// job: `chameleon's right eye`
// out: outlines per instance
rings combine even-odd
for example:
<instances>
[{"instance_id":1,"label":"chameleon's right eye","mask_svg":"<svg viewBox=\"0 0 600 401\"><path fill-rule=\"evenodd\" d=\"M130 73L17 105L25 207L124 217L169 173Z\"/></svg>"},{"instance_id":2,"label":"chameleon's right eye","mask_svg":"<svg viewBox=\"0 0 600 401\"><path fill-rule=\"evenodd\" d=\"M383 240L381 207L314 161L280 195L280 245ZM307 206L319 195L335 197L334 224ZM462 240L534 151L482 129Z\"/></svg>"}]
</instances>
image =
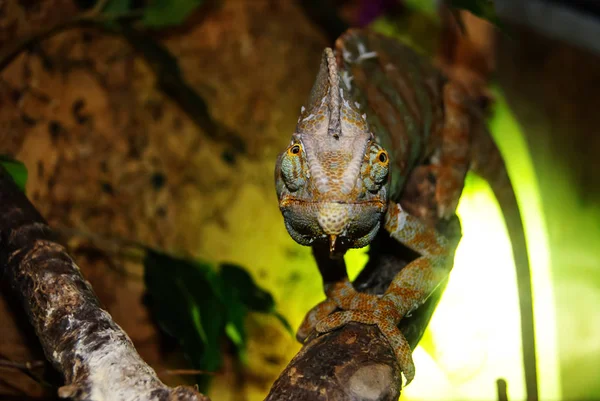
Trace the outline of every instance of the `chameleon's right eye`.
<instances>
[{"instance_id":1,"label":"chameleon's right eye","mask_svg":"<svg viewBox=\"0 0 600 401\"><path fill-rule=\"evenodd\" d=\"M289 191L294 192L304 185L305 183L304 165L302 155L302 147L300 143L295 143L288 148L281 160L281 174L284 182Z\"/></svg>"},{"instance_id":2,"label":"chameleon's right eye","mask_svg":"<svg viewBox=\"0 0 600 401\"><path fill-rule=\"evenodd\" d=\"M363 182L368 190L374 192L379 191L388 178L389 170L389 155L382 147L376 144L372 144L370 151L366 155L366 159L362 166Z\"/></svg>"},{"instance_id":3,"label":"chameleon's right eye","mask_svg":"<svg viewBox=\"0 0 600 401\"><path fill-rule=\"evenodd\" d=\"M389 158L386 151L384 149L380 149L376 156L376 160L380 163L379 164L385 167L387 167L387 166L389 162Z\"/></svg>"},{"instance_id":4,"label":"chameleon's right eye","mask_svg":"<svg viewBox=\"0 0 600 401\"><path fill-rule=\"evenodd\" d=\"M293 155L299 155L301 149L299 144L295 144L288 149L288 154Z\"/></svg>"}]
</instances>

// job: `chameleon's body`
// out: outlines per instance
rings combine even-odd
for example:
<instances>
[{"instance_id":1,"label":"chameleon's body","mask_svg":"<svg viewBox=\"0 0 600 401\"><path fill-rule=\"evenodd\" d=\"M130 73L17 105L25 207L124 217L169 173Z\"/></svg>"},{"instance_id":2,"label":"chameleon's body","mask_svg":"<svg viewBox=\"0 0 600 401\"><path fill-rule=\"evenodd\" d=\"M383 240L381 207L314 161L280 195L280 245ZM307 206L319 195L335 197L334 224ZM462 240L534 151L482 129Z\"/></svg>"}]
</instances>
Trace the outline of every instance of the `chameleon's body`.
<instances>
[{"instance_id":1,"label":"chameleon's body","mask_svg":"<svg viewBox=\"0 0 600 401\"><path fill-rule=\"evenodd\" d=\"M502 159L487 132L482 118L459 85L447 79L426 60L404 45L383 36L363 31L349 31L336 42L336 52L326 48L317 78L306 105L302 110L290 146L278 159L275 175L280 206L289 233L300 244L311 246L323 277L327 299L309 312L298 332L301 342L314 329L321 333L330 331L351 321L377 325L392 346L408 384L415 374L409 345L397 327L400 320L420 306L447 277L453 265L453 253L457 242L437 231L432 221L439 219L446 220L454 216L467 171L472 168L489 181L505 211L517 264L528 272L527 256L519 213ZM399 271L383 296L355 292L345 273L343 254L348 248L365 246L378 238L377 233L383 228L391 237L421 255ZM412 209L402 209L400 202L405 191L417 191L423 178L435 184L435 216L428 216Z\"/></svg>"}]
</instances>

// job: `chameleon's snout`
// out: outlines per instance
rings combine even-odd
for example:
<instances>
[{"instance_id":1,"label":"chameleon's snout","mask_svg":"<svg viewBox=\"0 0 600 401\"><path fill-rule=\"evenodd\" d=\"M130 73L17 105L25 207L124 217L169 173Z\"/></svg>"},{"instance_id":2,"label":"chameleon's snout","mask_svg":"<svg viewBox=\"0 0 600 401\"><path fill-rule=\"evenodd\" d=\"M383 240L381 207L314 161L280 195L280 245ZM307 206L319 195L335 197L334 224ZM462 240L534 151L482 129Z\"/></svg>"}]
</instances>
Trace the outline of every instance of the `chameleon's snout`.
<instances>
[{"instance_id":1,"label":"chameleon's snout","mask_svg":"<svg viewBox=\"0 0 600 401\"><path fill-rule=\"evenodd\" d=\"M313 245L317 243L327 244L331 251L343 251L344 249L364 247L370 243L380 228L382 218L386 211L385 204L381 202L347 203L329 202L319 203L305 202L297 201L284 201L280 204L287 230L294 240L303 245Z\"/></svg>"},{"instance_id":2,"label":"chameleon's snout","mask_svg":"<svg viewBox=\"0 0 600 401\"><path fill-rule=\"evenodd\" d=\"M332 235L338 236L344 232L349 222L349 208L347 204L333 203L324 203L319 207L317 219L319 225L323 231L328 237Z\"/></svg>"}]
</instances>

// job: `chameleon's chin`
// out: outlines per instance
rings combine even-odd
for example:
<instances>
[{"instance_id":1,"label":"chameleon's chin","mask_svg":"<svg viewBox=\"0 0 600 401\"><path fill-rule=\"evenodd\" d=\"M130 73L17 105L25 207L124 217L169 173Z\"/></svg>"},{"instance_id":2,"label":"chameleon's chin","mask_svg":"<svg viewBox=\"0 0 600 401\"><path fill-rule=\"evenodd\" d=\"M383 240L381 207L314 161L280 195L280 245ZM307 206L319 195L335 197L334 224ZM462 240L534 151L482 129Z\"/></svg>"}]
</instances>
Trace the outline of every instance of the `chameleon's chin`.
<instances>
[{"instance_id":1,"label":"chameleon's chin","mask_svg":"<svg viewBox=\"0 0 600 401\"><path fill-rule=\"evenodd\" d=\"M309 246L321 243L326 244L332 251L342 252L350 248L360 248L369 244L380 229L382 219L385 213L385 202L341 203L333 202L313 203L296 201L294 202L281 202L280 206L287 230L292 238L301 245Z\"/></svg>"}]
</instances>

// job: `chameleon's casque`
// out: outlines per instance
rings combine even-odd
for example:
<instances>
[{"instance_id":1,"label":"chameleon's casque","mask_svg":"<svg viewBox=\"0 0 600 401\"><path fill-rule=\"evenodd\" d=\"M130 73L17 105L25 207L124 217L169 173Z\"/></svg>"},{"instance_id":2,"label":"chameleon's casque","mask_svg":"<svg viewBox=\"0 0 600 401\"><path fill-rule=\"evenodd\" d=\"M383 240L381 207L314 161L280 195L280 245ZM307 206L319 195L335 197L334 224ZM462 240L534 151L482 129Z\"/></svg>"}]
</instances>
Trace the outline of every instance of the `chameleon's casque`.
<instances>
[{"instance_id":1,"label":"chameleon's casque","mask_svg":"<svg viewBox=\"0 0 600 401\"><path fill-rule=\"evenodd\" d=\"M376 143L364 116L360 114L358 104L351 104L340 80L335 58L331 49L325 49L319 72L306 106L302 110L289 147L280 155L276 164L275 175L277 194L287 230L294 240L303 245L311 245L321 241L330 245L330 250L362 247L368 245L379 230L388 202L389 170L389 157L386 151Z\"/></svg>"}]
</instances>

